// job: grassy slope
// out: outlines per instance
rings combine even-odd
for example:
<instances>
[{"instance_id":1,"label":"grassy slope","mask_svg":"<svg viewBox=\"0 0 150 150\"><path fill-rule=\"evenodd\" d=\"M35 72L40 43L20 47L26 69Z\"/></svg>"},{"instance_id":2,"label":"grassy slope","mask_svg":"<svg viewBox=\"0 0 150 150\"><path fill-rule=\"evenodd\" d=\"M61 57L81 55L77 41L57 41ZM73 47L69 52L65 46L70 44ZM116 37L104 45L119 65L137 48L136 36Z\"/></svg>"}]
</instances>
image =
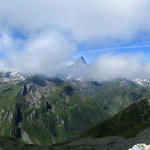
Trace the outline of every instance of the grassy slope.
<instances>
[{"instance_id":1,"label":"grassy slope","mask_svg":"<svg viewBox=\"0 0 150 150\"><path fill-rule=\"evenodd\" d=\"M121 80L115 80L117 81L104 82L103 85L103 90L102 90L95 95L94 94L93 98L99 106L103 112L105 112L109 113L110 116L112 116L120 111L125 108L132 103L138 101L136 100L140 100L142 98L150 96L150 89L142 87L138 87L138 86L131 82L128 82L128 85L122 86L120 86L120 84Z\"/></svg>"},{"instance_id":2,"label":"grassy slope","mask_svg":"<svg viewBox=\"0 0 150 150\"><path fill-rule=\"evenodd\" d=\"M65 139L77 136L86 131L91 127L97 122L97 123L101 121L105 118L104 116L99 109L94 103L93 105L91 100L81 101L79 97L75 94L74 93L69 96L69 100L68 100L60 95L64 92L62 87L58 88L57 86L58 89L50 96L45 100L45 99L40 100L42 101L40 108L36 110L36 114L38 117L38 119L34 118L36 116L33 116L33 120L26 120L27 117L23 117L26 119L23 122L24 130L28 133L32 140L36 143L36 139L37 139L44 144L46 144L50 143L54 139L57 141L65 140ZM54 111L52 111L48 110L48 111L44 110L46 100L47 101L53 106ZM97 119L98 117L96 116L101 116L99 120Z\"/></svg>"},{"instance_id":3,"label":"grassy slope","mask_svg":"<svg viewBox=\"0 0 150 150\"><path fill-rule=\"evenodd\" d=\"M86 98L84 101L72 90L71 92L66 90L69 86L70 87L68 83L62 83L64 84L57 85L55 91L49 93L47 97L40 98L41 103L37 109L34 105L30 107L25 98L20 93L22 87L19 85L5 85L1 86L0 90L4 93L0 95L0 106L3 110L1 114L3 117L6 116L5 120L2 120L0 127L0 135L5 136L19 137L20 131L25 131L28 135L31 141L36 144L42 144L47 145L53 142L60 141L73 137L78 136L84 132L86 132L89 128L93 126L97 123L104 120L106 117L91 99ZM16 122L15 116L17 115L17 109L19 105L21 118L18 125ZM52 110L47 110L46 107L46 101L52 106ZM13 116L10 120L10 114L6 115L9 112Z\"/></svg>"},{"instance_id":4,"label":"grassy slope","mask_svg":"<svg viewBox=\"0 0 150 150\"><path fill-rule=\"evenodd\" d=\"M127 138L136 136L138 133L149 127L150 127L150 100L147 98L132 104L128 107L110 119L109 119L98 125L89 131L88 134L96 137L115 136L123 136Z\"/></svg>"},{"instance_id":5,"label":"grassy slope","mask_svg":"<svg viewBox=\"0 0 150 150\"><path fill-rule=\"evenodd\" d=\"M82 93L78 90L81 85L79 84L77 88L76 88L71 84L67 82L61 82L55 81L49 81L50 86L54 87L54 90L50 90L47 95L41 98L39 106L31 105L26 101L26 97L23 96L20 92L23 86L21 85L15 85L5 84L0 87L0 108L4 111L0 111L2 118L6 117L5 121L1 120L0 129L0 136L10 136L14 137L18 136L20 130L26 132L33 143L38 144L42 144L47 145L81 135L82 134L95 125L107 118L113 115L128 105L142 97L149 95L150 89L138 88L134 85L130 84L129 87L125 86L121 87L118 86L121 81L106 82L100 85L96 85L87 84L84 88L86 92ZM26 84L34 83L34 86L38 89L45 85L40 80L36 81L32 80L27 82ZM17 108L20 107L21 117L17 126L16 124L15 117L17 114ZM52 109L46 109L46 105L47 101L52 107ZM87 90L91 90L90 94L88 94ZM6 112L9 113L9 115L6 115ZM99 129L95 129L96 132ZM22 141L21 137L19 141ZM10 117L12 114L12 118Z\"/></svg>"},{"instance_id":6,"label":"grassy slope","mask_svg":"<svg viewBox=\"0 0 150 150\"><path fill-rule=\"evenodd\" d=\"M13 118L9 119L9 118L14 112L15 114L15 106L17 102L16 96L20 90L20 87L17 85L5 84L0 87L0 114L1 118L0 121L1 119L0 130L1 131L0 134L2 136L10 136L10 128L12 127L13 123L14 122L8 121L12 119ZM4 120L6 121L3 121Z\"/></svg>"}]
</instances>

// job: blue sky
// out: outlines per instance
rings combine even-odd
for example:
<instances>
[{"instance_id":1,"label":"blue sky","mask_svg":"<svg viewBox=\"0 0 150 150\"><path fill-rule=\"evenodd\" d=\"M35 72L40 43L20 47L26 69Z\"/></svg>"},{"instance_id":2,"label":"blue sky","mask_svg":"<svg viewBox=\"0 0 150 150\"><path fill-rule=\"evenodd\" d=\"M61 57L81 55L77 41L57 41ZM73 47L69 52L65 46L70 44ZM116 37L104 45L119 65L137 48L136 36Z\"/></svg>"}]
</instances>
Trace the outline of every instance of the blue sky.
<instances>
[{"instance_id":1,"label":"blue sky","mask_svg":"<svg viewBox=\"0 0 150 150\"><path fill-rule=\"evenodd\" d=\"M150 76L150 56L150 20L149 22L150 14L150 1L148 0L101 0L102 1L96 0L93 1L89 0L62 0L64 1L56 0L45 0L44 2L40 0L14 0L12 1L6 0L0 2L0 70L6 70L25 72L34 72L48 74L59 72L59 70L63 70L66 66L64 68L64 62L69 62L74 60L80 56L84 56L87 62L92 64L85 69L86 74L88 71L90 78L101 78L130 77L128 78L138 77L142 78ZM95 72L95 74L90 74L90 72ZM80 70L76 72L80 74Z\"/></svg>"},{"instance_id":2,"label":"blue sky","mask_svg":"<svg viewBox=\"0 0 150 150\"><path fill-rule=\"evenodd\" d=\"M121 41L119 40L112 42L105 44L107 45L100 43L101 44L97 43L92 44L87 43L81 44L78 46L78 51L74 58L76 58L83 55L87 60L87 62L91 62L95 60L96 58L105 53L111 53L115 55L122 54L133 54L140 53L144 55L143 61L150 61L150 35L142 33L142 39L140 34L135 37L132 40L128 41Z\"/></svg>"},{"instance_id":3,"label":"blue sky","mask_svg":"<svg viewBox=\"0 0 150 150\"><path fill-rule=\"evenodd\" d=\"M85 57L86 61L89 63L93 62L96 59L101 55L105 54L106 53L112 53L113 55L124 54L133 54L140 53L144 55L143 61L150 61L150 36L149 32L142 32L144 33L137 34L133 39L128 41L120 40L113 40L113 42L103 43L96 41L86 41L79 43L77 43L77 50L73 57L73 61L74 60L81 56ZM20 28L13 28L11 31L12 37L15 39L19 39L25 41L29 38L29 37L28 33L24 33ZM22 48L22 45L20 45L19 50L23 49ZM0 53L0 56L3 57L3 53Z\"/></svg>"},{"instance_id":4,"label":"blue sky","mask_svg":"<svg viewBox=\"0 0 150 150\"><path fill-rule=\"evenodd\" d=\"M122 47L117 46L119 47L115 47L101 48L102 47L95 49L89 49L83 50L79 50L75 56L76 59L81 56L84 56L89 64L91 62L93 61L98 57L101 55L103 55L105 53L112 53L113 55L124 54L134 54L139 53L143 54L144 58L143 57L143 61L150 61L150 45L141 45L138 47L135 46L135 48L133 45L128 45L127 47L123 45L120 46ZM129 47L131 46L131 48Z\"/></svg>"}]
</instances>

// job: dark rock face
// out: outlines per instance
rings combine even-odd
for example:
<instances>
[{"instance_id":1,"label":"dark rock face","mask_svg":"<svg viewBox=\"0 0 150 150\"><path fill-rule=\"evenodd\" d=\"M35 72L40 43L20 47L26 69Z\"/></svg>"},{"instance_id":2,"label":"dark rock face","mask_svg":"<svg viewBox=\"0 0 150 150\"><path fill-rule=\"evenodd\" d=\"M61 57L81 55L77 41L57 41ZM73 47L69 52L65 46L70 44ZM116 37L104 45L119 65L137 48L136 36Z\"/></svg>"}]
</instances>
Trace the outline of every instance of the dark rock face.
<instances>
[{"instance_id":1,"label":"dark rock face","mask_svg":"<svg viewBox=\"0 0 150 150\"><path fill-rule=\"evenodd\" d=\"M86 61L83 56L82 56L78 58L75 62L76 66L77 65L87 64Z\"/></svg>"},{"instance_id":2,"label":"dark rock face","mask_svg":"<svg viewBox=\"0 0 150 150\"><path fill-rule=\"evenodd\" d=\"M4 76L4 78L9 78L11 73L12 72L6 72Z\"/></svg>"},{"instance_id":3,"label":"dark rock face","mask_svg":"<svg viewBox=\"0 0 150 150\"><path fill-rule=\"evenodd\" d=\"M29 87L29 92L33 91L31 92L35 93L36 92L36 88L34 84L33 85Z\"/></svg>"},{"instance_id":4,"label":"dark rock face","mask_svg":"<svg viewBox=\"0 0 150 150\"><path fill-rule=\"evenodd\" d=\"M44 86L42 87L47 86L46 80L41 77L37 76L35 76L31 78L30 77L29 82L33 81L32 82L40 86Z\"/></svg>"},{"instance_id":5,"label":"dark rock face","mask_svg":"<svg viewBox=\"0 0 150 150\"><path fill-rule=\"evenodd\" d=\"M16 125L20 125L18 124L22 121L22 117L21 106L18 104L16 107L16 113L14 117L14 121Z\"/></svg>"},{"instance_id":6,"label":"dark rock face","mask_svg":"<svg viewBox=\"0 0 150 150\"><path fill-rule=\"evenodd\" d=\"M46 103L46 110L52 110L52 106L47 102Z\"/></svg>"},{"instance_id":7,"label":"dark rock face","mask_svg":"<svg viewBox=\"0 0 150 150\"><path fill-rule=\"evenodd\" d=\"M21 138L21 129L17 126L13 126L11 130L11 137L15 139Z\"/></svg>"},{"instance_id":8,"label":"dark rock face","mask_svg":"<svg viewBox=\"0 0 150 150\"><path fill-rule=\"evenodd\" d=\"M21 130L19 126L19 124L22 120L23 119L21 109L21 107L18 103L16 106L16 111L14 115L14 119L13 124L10 130L10 134L12 138L13 137L15 139L21 138Z\"/></svg>"},{"instance_id":9,"label":"dark rock face","mask_svg":"<svg viewBox=\"0 0 150 150\"><path fill-rule=\"evenodd\" d=\"M73 88L72 87L68 85L69 86L64 87L64 93L69 96L71 96L73 92Z\"/></svg>"},{"instance_id":10,"label":"dark rock face","mask_svg":"<svg viewBox=\"0 0 150 150\"><path fill-rule=\"evenodd\" d=\"M24 85L23 94L23 96L26 96L27 94L27 89L26 85Z\"/></svg>"}]
</instances>

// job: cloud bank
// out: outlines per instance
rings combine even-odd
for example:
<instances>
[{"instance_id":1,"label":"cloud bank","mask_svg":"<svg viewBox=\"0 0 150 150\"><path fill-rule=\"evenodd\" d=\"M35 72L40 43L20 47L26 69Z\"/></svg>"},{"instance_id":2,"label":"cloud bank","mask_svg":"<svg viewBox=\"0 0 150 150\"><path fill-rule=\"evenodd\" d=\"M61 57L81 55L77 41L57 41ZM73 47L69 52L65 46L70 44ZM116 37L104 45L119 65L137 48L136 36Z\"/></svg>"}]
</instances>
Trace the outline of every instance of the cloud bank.
<instances>
[{"instance_id":1,"label":"cloud bank","mask_svg":"<svg viewBox=\"0 0 150 150\"><path fill-rule=\"evenodd\" d=\"M64 1L56 0L43 0L45 1L37 0L21 0L23 1L15 0L12 1L6 0L0 2L0 22L4 25L10 27L21 27L21 29L25 29L27 31L34 31L39 30L52 29L50 30L56 29L67 34L77 41L93 39L97 38L101 40L107 38L122 38L128 39L133 37L137 32L141 31L149 31L150 27L150 23L149 19L150 15L150 4L149 0L133 0L135 1L127 0L93 0L95 1L87 0L62 0Z\"/></svg>"},{"instance_id":2,"label":"cloud bank","mask_svg":"<svg viewBox=\"0 0 150 150\"><path fill-rule=\"evenodd\" d=\"M66 60L71 60L75 52L77 52L77 47L83 42L93 41L102 42L105 46L105 44L117 39L125 41L133 40L140 32L150 33L150 1L148 0L94 0L93 1L89 0L43 0L45 1L37 0L12 0L14 1L6 0L0 2L0 70L8 70L26 72L34 72L48 74L53 74L63 69L61 64ZM104 54L96 60L86 68L73 71L79 75L81 74L87 78L102 79L106 79L124 77L130 78L135 77L148 77L150 73L149 62L143 62L141 54L129 55L131 56L123 55ZM19 30L25 37L24 39L21 35L14 35L14 30Z\"/></svg>"},{"instance_id":3,"label":"cloud bank","mask_svg":"<svg viewBox=\"0 0 150 150\"><path fill-rule=\"evenodd\" d=\"M92 79L100 80L107 80L121 78L126 78L130 79L137 78L150 78L150 62L143 62L143 55L141 54L134 54L119 55L105 54L97 59L97 60L88 66L88 69L85 69L86 74L84 75L88 74L87 79L90 77Z\"/></svg>"},{"instance_id":4,"label":"cloud bank","mask_svg":"<svg viewBox=\"0 0 150 150\"><path fill-rule=\"evenodd\" d=\"M76 51L76 46L72 43L68 41L65 37L56 32L52 33L44 33L32 35L28 40L24 41L20 41L12 39L9 35L7 35L3 34L0 38L1 40L1 44L0 49L3 53L4 55L1 60L1 69L24 72L33 72L37 73L50 74L54 73L59 69L59 65L65 60L71 58L73 53ZM16 50L21 44L21 50Z\"/></svg>"}]
</instances>

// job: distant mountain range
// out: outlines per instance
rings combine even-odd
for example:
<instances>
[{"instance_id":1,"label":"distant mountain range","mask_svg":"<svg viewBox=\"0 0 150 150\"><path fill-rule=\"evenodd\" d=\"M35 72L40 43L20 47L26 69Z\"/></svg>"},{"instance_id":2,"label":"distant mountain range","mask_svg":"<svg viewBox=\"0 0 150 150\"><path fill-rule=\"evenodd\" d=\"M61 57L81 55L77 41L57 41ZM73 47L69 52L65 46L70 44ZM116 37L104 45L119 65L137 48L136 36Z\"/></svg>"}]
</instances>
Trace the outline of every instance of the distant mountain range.
<instances>
[{"instance_id":1,"label":"distant mountain range","mask_svg":"<svg viewBox=\"0 0 150 150\"><path fill-rule=\"evenodd\" d=\"M17 73L12 73L1 73L0 96L0 136L5 137L10 137L27 143L40 144L50 144L58 142L75 137L85 133L91 128L97 124L101 122L114 115L132 103L140 99L145 97L150 96L150 89L142 86L132 81L124 79L120 79L116 80L101 82L95 81L87 81L85 82L55 78L34 74L28 74L28 75ZM35 132L38 130L40 132Z\"/></svg>"},{"instance_id":2,"label":"distant mountain range","mask_svg":"<svg viewBox=\"0 0 150 150\"><path fill-rule=\"evenodd\" d=\"M57 77L63 80L79 81L81 82L90 81L103 82L101 81L97 81L93 79L85 79L83 75L83 74L79 73L83 71L81 70L85 68L87 64L88 65L84 57L82 56L79 57L79 58L74 61L67 62L65 66L65 70L64 68L63 71L58 74L58 73L52 76L54 77L52 78ZM13 72L7 71L9 72L0 72L0 82L8 82L13 81L17 82L20 81L24 81L25 79L34 75L41 75L39 74L33 73L29 73ZM132 79L121 79L125 81L121 83L123 84L127 84L125 82L128 80L133 82L139 86L146 87L146 88L150 88L150 79L140 79L136 78ZM46 76L49 77L53 77L51 76Z\"/></svg>"},{"instance_id":3,"label":"distant mountain range","mask_svg":"<svg viewBox=\"0 0 150 150\"><path fill-rule=\"evenodd\" d=\"M77 138L77 143L75 139L67 144L63 144L66 149L71 147L75 149L80 147L84 148L86 143L88 148L92 147L96 150L97 147L101 148L104 147L110 147L114 146L114 150L117 150L116 146L118 145L118 150L120 150L122 144L121 140L127 146L133 147L123 138L117 137L121 136L127 138L131 138L139 133L142 134L143 130L149 128L149 99L142 99L150 96L150 79L118 79L106 81L97 81L91 80L87 81L83 80L81 76L72 76L72 74L66 74L60 77L53 77L32 73L8 72L0 72L0 147L2 142L6 143L15 144L19 142L23 142L28 144L45 145L53 144L78 137L82 135L86 135L83 139ZM74 62L70 63L67 67L77 72L78 66L83 67L87 64L83 57L81 57ZM107 136L117 136L113 138L104 139ZM99 139L95 142L95 137ZM135 142L130 142L133 144L138 144ZM139 140L142 136L138 136ZM140 140L136 141L140 143ZM20 144L23 146L28 146Z\"/></svg>"}]
</instances>

